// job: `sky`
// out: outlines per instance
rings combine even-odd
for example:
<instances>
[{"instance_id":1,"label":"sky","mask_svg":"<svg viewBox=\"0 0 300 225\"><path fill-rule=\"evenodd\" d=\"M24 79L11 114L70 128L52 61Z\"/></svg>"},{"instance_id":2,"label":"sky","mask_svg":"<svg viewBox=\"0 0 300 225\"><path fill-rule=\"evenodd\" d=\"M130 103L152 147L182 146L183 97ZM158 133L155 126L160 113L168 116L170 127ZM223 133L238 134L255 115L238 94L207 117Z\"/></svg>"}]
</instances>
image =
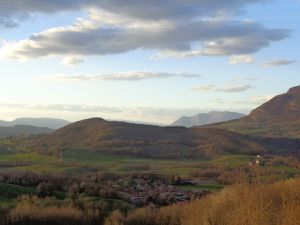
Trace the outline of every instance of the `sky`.
<instances>
[{"instance_id":1,"label":"sky","mask_svg":"<svg viewBox=\"0 0 300 225\"><path fill-rule=\"evenodd\" d=\"M230 0L226 1L214 0L85 0L55 0L51 1L33 0L0 0L0 119L9 120L19 117L54 117L74 121L91 117L100 117L111 120L143 121L153 123L169 124L181 116L189 116L202 112L217 110L247 113L277 95L285 92L291 87L300 85L300 77L298 73L300 57L300 0Z\"/></svg>"}]
</instances>

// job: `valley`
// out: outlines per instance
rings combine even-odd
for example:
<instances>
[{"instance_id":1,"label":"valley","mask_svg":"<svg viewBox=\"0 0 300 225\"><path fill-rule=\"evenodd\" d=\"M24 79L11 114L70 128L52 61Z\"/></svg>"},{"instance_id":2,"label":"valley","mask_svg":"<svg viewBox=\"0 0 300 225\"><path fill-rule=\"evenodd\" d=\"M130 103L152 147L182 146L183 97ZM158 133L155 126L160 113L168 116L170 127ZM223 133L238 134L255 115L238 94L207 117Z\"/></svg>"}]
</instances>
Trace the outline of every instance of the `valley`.
<instances>
[{"instance_id":1,"label":"valley","mask_svg":"<svg viewBox=\"0 0 300 225\"><path fill-rule=\"evenodd\" d=\"M300 0L281 1L277 0L88 0L0 0L0 225L300 225L300 48Z\"/></svg>"},{"instance_id":2,"label":"valley","mask_svg":"<svg viewBox=\"0 0 300 225\"><path fill-rule=\"evenodd\" d=\"M171 205L186 207L190 204L201 204L208 199L216 197L233 189L238 189L239 182L244 182L245 188L255 184L265 187L300 178L300 139L279 133L270 135L263 130L253 133L251 129L252 123L248 126L240 125L250 120L252 113L248 116L240 119L222 123L189 128L181 127L164 127L124 122L107 121L101 118L92 118L70 124L46 134L19 135L0 138L0 214L8 215L5 225L18 225L11 215L18 214L21 224L23 220L36 221L46 221L48 209L56 213L61 209L66 213L58 216L57 221L78 221L76 217L71 219L72 211L89 224L102 223L111 219L116 212L123 221L129 220L126 215L133 215L143 209L147 218L155 211L173 209ZM268 124L279 126L283 129L289 129L286 123L268 122ZM270 129L265 123L255 122L266 129ZM88 220L85 216L87 211L93 212ZM27 212L23 210L24 206L31 210ZM272 99L267 105L274 104ZM242 127L248 132L243 132ZM262 110L259 108L253 112ZM43 215L42 219L37 215Z\"/></svg>"}]
</instances>

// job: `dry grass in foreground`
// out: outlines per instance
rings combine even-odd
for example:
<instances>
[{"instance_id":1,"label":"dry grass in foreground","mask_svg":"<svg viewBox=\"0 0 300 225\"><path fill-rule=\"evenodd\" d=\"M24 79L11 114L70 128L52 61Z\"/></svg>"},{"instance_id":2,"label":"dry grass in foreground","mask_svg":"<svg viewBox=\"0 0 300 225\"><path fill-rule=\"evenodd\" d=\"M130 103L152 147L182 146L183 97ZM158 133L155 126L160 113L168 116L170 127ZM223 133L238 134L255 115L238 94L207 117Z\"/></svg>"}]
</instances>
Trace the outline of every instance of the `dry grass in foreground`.
<instances>
[{"instance_id":1,"label":"dry grass in foreground","mask_svg":"<svg viewBox=\"0 0 300 225\"><path fill-rule=\"evenodd\" d=\"M203 199L184 205L176 205L155 210L147 209L139 209L125 216L117 211L113 212L111 216L106 219L105 225L300 225L300 179L294 179L272 184L263 184L256 182L249 184L245 181L243 181L214 195L209 196Z\"/></svg>"}]
</instances>

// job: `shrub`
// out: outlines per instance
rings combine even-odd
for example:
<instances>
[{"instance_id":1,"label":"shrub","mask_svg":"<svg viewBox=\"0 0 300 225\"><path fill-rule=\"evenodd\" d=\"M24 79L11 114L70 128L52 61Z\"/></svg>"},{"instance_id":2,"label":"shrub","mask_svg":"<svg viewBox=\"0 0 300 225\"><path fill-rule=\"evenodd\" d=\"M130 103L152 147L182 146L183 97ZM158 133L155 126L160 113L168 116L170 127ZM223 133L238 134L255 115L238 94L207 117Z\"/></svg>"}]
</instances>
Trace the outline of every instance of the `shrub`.
<instances>
[{"instance_id":1,"label":"shrub","mask_svg":"<svg viewBox=\"0 0 300 225\"><path fill-rule=\"evenodd\" d=\"M294 225L299 224L300 218L300 179L296 180L288 180L273 184L264 184L258 179L254 179L250 185L246 179L241 179L238 183L231 187L226 188L218 193L190 203L182 205L179 204L158 209L139 209L130 213L126 216L120 216L120 214L113 214L107 218L107 225L198 225L289 225Z\"/></svg>"}]
</instances>

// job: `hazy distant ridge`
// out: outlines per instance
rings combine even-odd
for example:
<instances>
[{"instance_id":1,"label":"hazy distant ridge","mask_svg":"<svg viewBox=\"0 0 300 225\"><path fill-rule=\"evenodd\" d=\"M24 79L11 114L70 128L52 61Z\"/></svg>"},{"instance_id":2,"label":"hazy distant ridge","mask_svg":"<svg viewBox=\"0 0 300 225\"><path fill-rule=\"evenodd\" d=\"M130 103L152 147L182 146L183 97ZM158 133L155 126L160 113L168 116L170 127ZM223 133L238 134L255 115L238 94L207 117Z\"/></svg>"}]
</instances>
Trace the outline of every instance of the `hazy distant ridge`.
<instances>
[{"instance_id":1,"label":"hazy distant ridge","mask_svg":"<svg viewBox=\"0 0 300 225\"><path fill-rule=\"evenodd\" d=\"M246 116L246 115L239 113L226 111L222 112L216 111L211 111L213 112L205 113L200 113L194 116L190 117L182 117L177 120L170 125L173 126L180 126L189 127L198 126L216 123L223 122L227 121L241 118Z\"/></svg>"},{"instance_id":2,"label":"hazy distant ridge","mask_svg":"<svg viewBox=\"0 0 300 225\"><path fill-rule=\"evenodd\" d=\"M23 125L39 127L46 127L52 129L58 129L70 124L70 122L65 120L52 118L18 118L12 121L8 121L0 120L0 126L5 127L12 127L18 125Z\"/></svg>"},{"instance_id":3,"label":"hazy distant ridge","mask_svg":"<svg viewBox=\"0 0 300 225\"><path fill-rule=\"evenodd\" d=\"M0 138L11 137L16 137L25 136L43 134L49 134L53 132L55 130L44 127L37 127L25 125L15 125L17 126L7 127L0 127Z\"/></svg>"}]
</instances>

